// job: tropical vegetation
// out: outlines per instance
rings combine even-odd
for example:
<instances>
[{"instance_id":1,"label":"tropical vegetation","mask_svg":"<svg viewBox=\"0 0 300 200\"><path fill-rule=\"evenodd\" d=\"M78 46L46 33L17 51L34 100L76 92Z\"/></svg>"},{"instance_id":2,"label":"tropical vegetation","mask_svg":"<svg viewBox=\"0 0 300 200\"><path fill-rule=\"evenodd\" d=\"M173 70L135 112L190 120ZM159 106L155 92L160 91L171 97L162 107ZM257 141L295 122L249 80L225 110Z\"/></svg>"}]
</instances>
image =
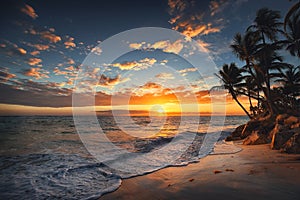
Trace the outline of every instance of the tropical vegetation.
<instances>
[{"instance_id":1,"label":"tropical vegetation","mask_svg":"<svg viewBox=\"0 0 300 200\"><path fill-rule=\"evenodd\" d=\"M224 65L216 76L218 76L222 82L222 84L232 97L238 104L250 119L269 119L279 114L286 113L296 116L300 114L300 62L296 66L285 61L282 55L289 54L295 57L300 61L300 0L287 13L282 23L280 12L264 8L257 11L256 16L253 22L244 33L238 33L234 36L233 41L230 47L232 51L245 65L239 67L234 63ZM239 99L242 96L247 97L249 104L249 108L246 108Z\"/></svg>"}]
</instances>

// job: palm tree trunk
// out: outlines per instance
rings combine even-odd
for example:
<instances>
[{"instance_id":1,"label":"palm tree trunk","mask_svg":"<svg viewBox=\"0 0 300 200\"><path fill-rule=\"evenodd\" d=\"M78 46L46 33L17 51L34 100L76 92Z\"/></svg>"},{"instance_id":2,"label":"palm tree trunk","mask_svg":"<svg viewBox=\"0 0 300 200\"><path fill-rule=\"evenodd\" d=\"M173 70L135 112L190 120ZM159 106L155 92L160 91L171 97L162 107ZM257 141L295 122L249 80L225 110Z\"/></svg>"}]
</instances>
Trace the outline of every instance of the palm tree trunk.
<instances>
[{"instance_id":1,"label":"palm tree trunk","mask_svg":"<svg viewBox=\"0 0 300 200\"><path fill-rule=\"evenodd\" d=\"M233 98L243 110L249 118L250 119L252 119L252 117L245 108L239 101L237 98L238 97L233 97Z\"/></svg>"},{"instance_id":2,"label":"palm tree trunk","mask_svg":"<svg viewBox=\"0 0 300 200\"><path fill-rule=\"evenodd\" d=\"M248 87L248 98L250 106L250 111L252 112L252 116L255 116L255 113L253 109L253 106L251 98L250 90Z\"/></svg>"},{"instance_id":3,"label":"palm tree trunk","mask_svg":"<svg viewBox=\"0 0 300 200\"><path fill-rule=\"evenodd\" d=\"M263 86L262 89L262 90L265 96L269 112L269 117L275 116L274 115L274 110L275 108L272 101L271 102L271 98L270 91L271 91L270 84L269 67L270 66L266 66L267 70L266 70L267 72L266 77L263 78L265 78L266 88L265 90ZM266 43L264 33L265 32L261 31L262 39L264 48L266 47ZM263 63L266 63L266 59L264 54L264 58L265 62Z\"/></svg>"},{"instance_id":4,"label":"palm tree trunk","mask_svg":"<svg viewBox=\"0 0 300 200\"><path fill-rule=\"evenodd\" d=\"M257 89L257 108L259 113L260 108L260 104L259 93L259 89Z\"/></svg>"},{"instance_id":5,"label":"palm tree trunk","mask_svg":"<svg viewBox=\"0 0 300 200\"><path fill-rule=\"evenodd\" d=\"M242 109L246 114L249 118L250 119L252 119L252 117L242 104L241 104L237 98L237 97L233 90L231 88L229 91L234 100L235 100Z\"/></svg>"}]
</instances>

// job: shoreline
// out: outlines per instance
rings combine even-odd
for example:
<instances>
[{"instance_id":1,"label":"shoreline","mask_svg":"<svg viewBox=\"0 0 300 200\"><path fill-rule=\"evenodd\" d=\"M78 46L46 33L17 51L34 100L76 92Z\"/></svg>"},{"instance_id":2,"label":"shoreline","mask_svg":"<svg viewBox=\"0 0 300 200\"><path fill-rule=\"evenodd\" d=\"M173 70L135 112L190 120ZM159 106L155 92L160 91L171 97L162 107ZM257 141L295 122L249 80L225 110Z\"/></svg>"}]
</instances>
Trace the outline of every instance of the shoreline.
<instances>
[{"instance_id":1,"label":"shoreline","mask_svg":"<svg viewBox=\"0 0 300 200\"><path fill-rule=\"evenodd\" d=\"M240 140L233 143L243 150L236 153L224 154L215 154L209 155L195 163L192 163L186 166L176 167L169 167L161 169L152 173L127 179L123 179L120 187L113 192L104 194L100 199L197 199L202 198L211 199L229 198L234 199L264 199L268 198L283 199L298 199L300 195L299 187L300 183L300 154L283 154L276 150L271 150L269 144L261 145L253 145L249 146L241 145Z\"/></svg>"}]
</instances>

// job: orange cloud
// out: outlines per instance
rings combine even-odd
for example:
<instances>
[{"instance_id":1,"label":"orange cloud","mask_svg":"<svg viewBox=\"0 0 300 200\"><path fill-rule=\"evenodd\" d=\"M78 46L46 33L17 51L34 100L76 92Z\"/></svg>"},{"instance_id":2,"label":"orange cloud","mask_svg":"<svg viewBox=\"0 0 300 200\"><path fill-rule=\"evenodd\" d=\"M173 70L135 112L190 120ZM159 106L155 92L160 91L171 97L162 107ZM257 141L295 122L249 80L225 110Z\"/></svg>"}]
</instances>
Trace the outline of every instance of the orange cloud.
<instances>
[{"instance_id":1,"label":"orange cloud","mask_svg":"<svg viewBox=\"0 0 300 200\"><path fill-rule=\"evenodd\" d=\"M72 65L75 64L75 61L71 58L68 59L68 64Z\"/></svg>"},{"instance_id":2,"label":"orange cloud","mask_svg":"<svg viewBox=\"0 0 300 200\"><path fill-rule=\"evenodd\" d=\"M49 31L44 31L40 33L40 34L42 38L47 40L53 43L57 43L57 42L61 41L61 37L54 34Z\"/></svg>"},{"instance_id":3,"label":"orange cloud","mask_svg":"<svg viewBox=\"0 0 300 200\"><path fill-rule=\"evenodd\" d=\"M210 23L206 25L205 24L199 25L192 25L192 24L182 27L184 26L177 26L174 28L175 30L182 29L182 33L187 36L192 38L197 36L200 35L206 35L210 33L220 32L221 29L219 28L214 27L214 28L211 27L211 23Z\"/></svg>"},{"instance_id":4,"label":"orange cloud","mask_svg":"<svg viewBox=\"0 0 300 200\"><path fill-rule=\"evenodd\" d=\"M25 3L25 7L21 8L21 12L22 12L27 15L34 19L35 19L39 16L35 13L35 10L30 6L26 4Z\"/></svg>"},{"instance_id":5,"label":"orange cloud","mask_svg":"<svg viewBox=\"0 0 300 200\"><path fill-rule=\"evenodd\" d=\"M32 51L30 54L34 56L35 56L41 53L40 52L40 51Z\"/></svg>"},{"instance_id":6,"label":"orange cloud","mask_svg":"<svg viewBox=\"0 0 300 200\"><path fill-rule=\"evenodd\" d=\"M4 83L8 81L8 80L16 77L16 75L8 72L8 69L1 69L0 67L0 82Z\"/></svg>"},{"instance_id":7,"label":"orange cloud","mask_svg":"<svg viewBox=\"0 0 300 200\"><path fill-rule=\"evenodd\" d=\"M162 41L158 41L152 44L146 44L145 42L137 43L133 43L129 44L129 47L135 49L150 49L148 48L156 49L160 49L165 52L178 54L182 49L183 48L183 44L181 40L177 40L173 42L171 42L168 40L160 40Z\"/></svg>"},{"instance_id":8,"label":"orange cloud","mask_svg":"<svg viewBox=\"0 0 300 200\"><path fill-rule=\"evenodd\" d=\"M65 68L67 71L63 71L61 70L57 67L54 68L53 73L56 75L65 75L66 77L66 78L70 76L74 77L75 76L76 76L78 71L77 70L77 69L72 66Z\"/></svg>"},{"instance_id":9,"label":"orange cloud","mask_svg":"<svg viewBox=\"0 0 300 200\"><path fill-rule=\"evenodd\" d=\"M21 55L25 55L27 52L25 49L21 48L17 48L17 50Z\"/></svg>"},{"instance_id":10,"label":"orange cloud","mask_svg":"<svg viewBox=\"0 0 300 200\"><path fill-rule=\"evenodd\" d=\"M122 79L120 75L116 76L115 78L111 78L104 75L101 75L98 85L104 87L111 87L121 83L123 83L129 80L128 78Z\"/></svg>"},{"instance_id":11,"label":"orange cloud","mask_svg":"<svg viewBox=\"0 0 300 200\"><path fill-rule=\"evenodd\" d=\"M102 51L102 50L99 46L95 46L97 47L92 48L91 52L97 55L101 55Z\"/></svg>"},{"instance_id":12,"label":"orange cloud","mask_svg":"<svg viewBox=\"0 0 300 200\"><path fill-rule=\"evenodd\" d=\"M222 12L227 6L228 8L228 5L236 4L237 5L243 2L239 1L235 1L231 2L227 0L212 0L210 3L209 7L211 12L211 16L213 16L218 13Z\"/></svg>"},{"instance_id":13,"label":"orange cloud","mask_svg":"<svg viewBox=\"0 0 300 200\"><path fill-rule=\"evenodd\" d=\"M144 58L144 59L137 61L129 61L121 63L114 63L110 66L117 67L122 70L133 70L137 71L143 69L148 69L146 68L150 67L157 62L157 60L153 58Z\"/></svg>"},{"instance_id":14,"label":"orange cloud","mask_svg":"<svg viewBox=\"0 0 300 200\"><path fill-rule=\"evenodd\" d=\"M129 44L129 47L133 49L139 49L146 43L144 42L140 43L133 43Z\"/></svg>"},{"instance_id":15,"label":"orange cloud","mask_svg":"<svg viewBox=\"0 0 300 200\"><path fill-rule=\"evenodd\" d=\"M169 21L169 23L174 25L173 29L179 31L185 35L192 38L200 35L204 35L212 33L219 32L220 31L222 27L214 27L213 28L212 23L208 23L204 22L203 17L205 16L206 12L203 10L196 10L204 6L200 4L198 6L197 3L199 2L195 1L173 0L169 0L169 3L168 1L170 12L171 18ZM219 5L219 3L215 1L211 1L210 8L213 9L212 14L213 14L220 10Z\"/></svg>"},{"instance_id":16,"label":"orange cloud","mask_svg":"<svg viewBox=\"0 0 300 200\"><path fill-rule=\"evenodd\" d=\"M174 79L174 76L172 74L168 73L162 73L158 74L154 77L165 80Z\"/></svg>"},{"instance_id":17,"label":"orange cloud","mask_svg":"<svg viewBox=\"0 0 300 200\"><path fill-rule=\"evenodd\" d=\"M177 10L182 12L182 11L186 9L187 5L187 2L186 2L182 0L168 0L168 4L170 9L170 13L172 13L176 11Z\"/></svg>"},{"instance_id":18,"label":"orange cloud","mask_svg":"<svg viewBox=\"0 0 300 200\"><path fill-rule=\"evenodd\" d=\"M53 71L54 74L57 75L67 75L68 73L69 72L63 71L62 71L57 67L55 67Z\"/></svg>"},{"instance_id":19,"label":"orange cloud","mask_svg":"<svg viewBox=\"0 0 300 200\"><path fill-rule=\"evenodd\" d=\"M148 94L155 95L161 95L164 89L162 86L156 83L152 82L149 82L145 83L145 84L141 86L137 89L131 92L136 96L140 96L138 97L144 96Z\"/></svg>"},{"instance_id":20,"label":"orange cloud","mask_svg":"<svg viewBox=\"0 0 300 200\"><path fill-rule=\"evenodd\" d=\"M42 61L41 59L37 58L30 58L27 63L31 66L35 66L39 65Z\"/></svg>"},{"instance_id":21,"label":"orange cloud","mask_svg":"<svg viewBox=\"0 0 300 200\"><path fill-rule=\"evenodd\" d=\"M210 51L209 48L211 45L210 43L204 42L205 41L198 39L200 40L196 40L197 42L202 48L201 50L205 52L209 52Z\"/></svg>"},{"instance_id":22,"label":"orange cloud","mask_svg":"<svg viewBox=\"0 0 300 200\"><path fill-rule=\"evenodd\" d=\"M181 73L194 72L198 70L195 68L186 68L178 71Z\"/></svg>"},{"instance_id":23,"label":"orange cloud","mask_svg":"<svg viewBox=\"0 0 300 200\"><path fill-rule=\"evenodd\" d=\"M69 71L74 71L76 69L72 66L68 66L70 67L64 68Z\"/></svg>"},{"instance_id":24,"label":"orange cloud","mask_svg":"<svg viewBox=\"0 0 300 200\"><path fill-rule=\"evenodd\" d=\"M216 1L212 0L210 3L210 7L209 5L211 12L211 16L214 16L218 11L219 13L220 4Z\"/></svg>"},{"instance_id":25,"label":"orange cloud","mask_svg":"<svg viewBox=\"0 0 300 200\"><path fill-rule=\"evenodd\" d=\"M74 38L71 37L70 36L66 42L64 42L65 46L65 48L68 48L66 49L73 47L73 48L77 46L76 45L74 42Z\"/></svg>"},{"instance_id":26,"label":"orange cloud","mask_svg":"<svg viewBox=\"0 0 300 200\"><path fill-rule=\"evenodd\" d=\"M27 51L23 48L19 47L18 45L13 43L9 41L6 41L6 44L1 44L1 48L6 48L5 53L11 56L16 56L14 55L22 56L27 54Z\"/></svg>"},{"instance_id":27,"label":"orange cloud","mask_svg":"<svg viewBox=\"0 0 300 200\"><path fill-rule=\"evenodd\" d=\"M177 71L183 75L181 76L186 76L188 72L194 72L198 70L195 68L186 68L184 69Z\"/></svg>"},{"instance_id":28,"label":"orange cloud","mask_svg":"<svg viewBox=\"0 0 300 200\"><path fill-rule=\"evenodd\" d=\"M34 44L33 47L34 47L38 50L41 51L49 49L50 46L49 45L39 44Z\"/></svg>"},{"instance_id":29,"label":"orange cloud","mask_svg":"<svg viewBox=\"0 0 300 200\"><path fill-rule=\"evenodd\" d=\"M50 77L46 74L50 73L44 70L39 69L41 68L31 68L28 70L24 71L24 73L22 73L26 76L33 77L36 79L48 78Z\"/></svg>"}]
</instances>

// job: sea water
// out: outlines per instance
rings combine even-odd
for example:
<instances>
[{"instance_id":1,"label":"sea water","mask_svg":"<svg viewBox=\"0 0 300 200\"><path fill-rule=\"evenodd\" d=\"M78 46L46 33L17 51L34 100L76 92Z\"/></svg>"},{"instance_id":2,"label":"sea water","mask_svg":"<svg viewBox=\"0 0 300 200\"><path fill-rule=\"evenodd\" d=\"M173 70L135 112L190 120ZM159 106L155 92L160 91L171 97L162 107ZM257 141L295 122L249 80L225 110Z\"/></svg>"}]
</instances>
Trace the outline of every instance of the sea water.
<instances>
[{"instance_id":1,"label":"sea water","mask_svg":"<svg viewBox=\"0 0 300 200\"><path fill-rule=\"evenodd\" d=\"M248 117L240 116L227 116L223 124L223 117L215 118L212 126L210 117L197 118L189 115L183 123L181 117L177 116L165 118L162 126L160 117L152 118L139 116L133 117L119 117L117 121L111 116L98 116L97 120L102 131L111 142L119 148L130 153L130 162L140 162L139 166L131 165L126 162L121 162L123 171L114 167L113 163L118 161L120 166L120 157L114 159L114 152L109 152L105 158L110 162L102 162L90 154L77 133L72 116L8 116L0 118L0 199L96 199L105 193L116 190L120 186L122 178L127 178L151 172L164 167L175 165L179 166L198 161L200 157L199 151L207 134L211 134L222 127L223 132L219 137L220 141L237 126L246 122ZM175 140L179 141L176 147L180 144L181 137L185 137L192 133L194 137L188 148L177 158L171 162L170 157L166 152L176 152L176 148L166 151L160 150ZM151 133L149 137L136 137L143 132ZM151 159L145 159L141 156L135 155L152 155ZM159 155L151 152L159 152Z\"/></svg>"}]
</instances>

